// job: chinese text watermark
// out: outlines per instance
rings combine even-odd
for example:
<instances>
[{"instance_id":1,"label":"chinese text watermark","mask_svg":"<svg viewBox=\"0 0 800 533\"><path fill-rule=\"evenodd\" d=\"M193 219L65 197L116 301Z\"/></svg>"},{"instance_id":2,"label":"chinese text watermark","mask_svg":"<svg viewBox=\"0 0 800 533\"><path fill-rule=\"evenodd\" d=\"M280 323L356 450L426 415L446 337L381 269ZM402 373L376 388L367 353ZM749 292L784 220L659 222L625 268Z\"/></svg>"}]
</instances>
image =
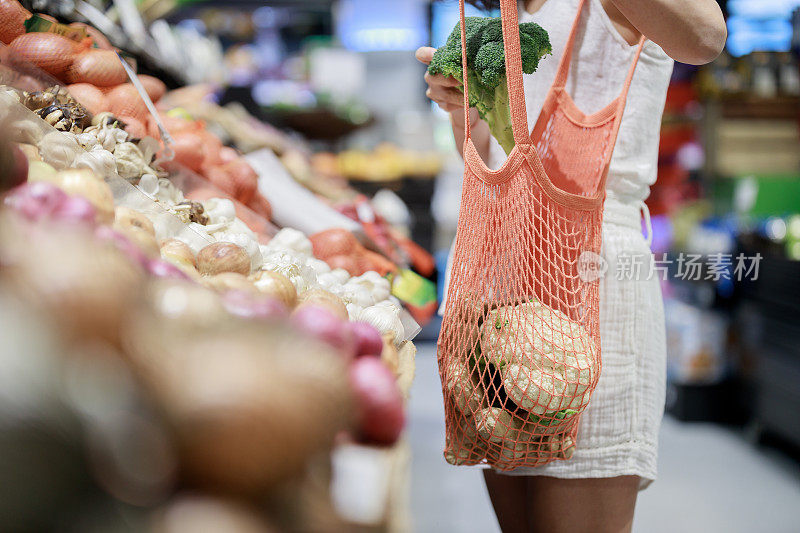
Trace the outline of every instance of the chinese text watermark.
<instances>
[{"instance_id":1,"label":"chinese text watermark","mask_svg":"<svg viewBox=\"0 0 800 533\"><path fill-rule=\"evenodd\" d=\"M612 268L607 260L600 255L590 252L583 252L578 261L578 272L582 281L589 282L603 278L607 273L622 281L647 280L656 278L661 280L676 279L687 281L713 281L730 280L741 281L748 280L757 281L759 274L759 269L762 258L760 252L753 255L722 253L703 255L699 254L681 253L671 256L665 253L656 255L648 254L618 254Z\"/></svg>"}]
</instances>

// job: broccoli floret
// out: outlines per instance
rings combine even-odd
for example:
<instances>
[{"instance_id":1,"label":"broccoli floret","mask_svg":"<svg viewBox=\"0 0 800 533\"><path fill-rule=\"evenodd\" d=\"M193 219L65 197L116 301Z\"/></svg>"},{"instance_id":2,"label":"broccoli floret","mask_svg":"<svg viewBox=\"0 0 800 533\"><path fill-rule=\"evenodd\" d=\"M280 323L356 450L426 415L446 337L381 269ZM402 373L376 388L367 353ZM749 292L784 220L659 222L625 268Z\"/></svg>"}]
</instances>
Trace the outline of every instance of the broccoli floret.
<instances>
[{"instance_id":1,"label":"broccoli floret","mask_svg":"<svg viewBox=\"0 0 800 533\"><path fill-rule=\"evenodd\" d=\"M489 126L491 132L508 155L513 148L514 143L506 78L505 58L502 35L502 23L500 18L482 17L466 17L465 24L470 105L476 108L480 116ZM519 25L522 63L523 73L530 74L537 69L540 58L553 52L548 33L536 23L524 23ZM460 26L457 24L443 47L437 49L428 68L429 74L442 74L463 81Z\"/></svg>"}]
</instances>

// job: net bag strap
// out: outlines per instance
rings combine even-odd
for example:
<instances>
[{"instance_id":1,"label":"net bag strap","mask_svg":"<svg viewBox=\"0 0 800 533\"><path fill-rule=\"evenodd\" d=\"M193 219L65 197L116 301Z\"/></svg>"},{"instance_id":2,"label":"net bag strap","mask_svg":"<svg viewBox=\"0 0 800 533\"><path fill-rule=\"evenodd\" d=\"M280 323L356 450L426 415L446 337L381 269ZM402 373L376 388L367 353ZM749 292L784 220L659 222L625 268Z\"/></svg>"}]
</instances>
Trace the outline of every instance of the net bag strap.
<instances>
[{"instance_id":1,"label":"net bag strap","mask_svg":"<svg viewBox=\"0 0 800 533\"><path fill-rule=\"evenodd\" d=\"M569 72L577 33L579 29L581 17L586 0L581 0L563 53L559 65L556 77L552 87L556 89L565 87Z\"/></svg>"},{"instance_id":2,"label":"net bag strap","mask_svg":"<svg viewBox=\"0 0 800 533\"><path fill-rule=\"evenodd\" d=\"M617 100L611 134L610 148L605 155L604 172L598 190L604 190L608 172L613 154L613 148L616 144L625 108L630 87L647 37L642 35L640 39L620 94ZM581 0L564 51L562 55L552 89L556 90L565 88L569 73L574 50L574 46L580 26L583 10L586 5L586 0Z\"/></svg>"},{"instance_id":3,"label":"net bag strap","mask_svg":"<svg viewBox=\"0 0 800 533\"><path fill-rule=\"evenodd\" d=\"M530 144L530 141L523 83L517 0L500 0L500 6L504 46L506 71L513 133L515 144ZM459 0L459 7L462 54L462 74L464 90L465 140L470 138L469 102L468 91L467 60L464 0Z\"/></svg>"},{"instance_id":4,"label":"net bag strap","mask_svg":"<svg viewBox=\"0 0 800 533\"><path fill-rule=\"evenodd\" d=\"M606 155L603 175L599 186L604 192L608 173L610 168L611 161L621 125L629 91L637 65L643 49L646 39L644 35L641 36L635 55L629 70L621 93L618 98L616 111L612 128L610 143L611 148Z\"/></svg>"}]
</instances>

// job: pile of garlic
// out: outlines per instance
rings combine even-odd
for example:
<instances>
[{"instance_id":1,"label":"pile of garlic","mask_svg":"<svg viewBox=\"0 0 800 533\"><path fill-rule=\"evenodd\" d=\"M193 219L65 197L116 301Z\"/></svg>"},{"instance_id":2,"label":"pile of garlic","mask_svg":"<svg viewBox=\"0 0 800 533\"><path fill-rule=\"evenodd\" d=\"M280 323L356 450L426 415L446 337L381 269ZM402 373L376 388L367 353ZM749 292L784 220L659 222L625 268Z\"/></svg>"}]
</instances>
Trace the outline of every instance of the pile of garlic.
<instances>
[{"instance_id":1,"label":"pile of garlic","mask_svg":"<svg viewBox=\"0 0 800 533\"><path fill-rule=\"evenodd\" d=\"M300 231L289 228L282 229L265 245L259 244L257 235L248 228L236 215L233 202L224 198L212 198L202 203L209 222L204 225L193 222L189 224L194 230L209 237L216 242L229 242L239 245L248 253L253 271L264 270L280 273L290 280L299 294L311 289L319 288L331 292L342 300L347 308L350 320L368 322L383 334L392 336L398 342L404 339L404 330L400 317L401 309L399 301L391 295L390 282L373 270L355 278L343 269L332 270L327 263L314 257L310 240ZM182 192L167 179L146 177L136 187L174 213L176 208L184 199Z\"/></svg>"},{"instance_id":2,"label":"pile of garlic","mask_svg":"<svg viewBox=\"0 0 800 533\"><path fill-rule=\"evenodd\" d=\"M148 175L155 176L158 172L149 165L159 145L152 139L141 140L137 143L131 142L127 133L112 123L101 121L79 133L52 131L44 135L38 143L38 148L43 161L51 165L58 170L70 168L86 168L91 170L97 175L106 178L116 173L124 179L136 179Z\"/></svg>"},{"instance_id":3,"label":"pile of garlic","mask_svg":"<svg viewBox=\"0 0 800 533\"><path fill-rule=\"evenodd\" d=\"M399 301L391 295L390 282L375 271L369 271L360 276L352 277L343 269L331 269L328 264L314 257L312 251L312 243L300 231L285 227L277 233L268 244L259 246L264 261L261 269L280 273L289 278L299 293L316 288L324 289L340 298L345 304L351 321L363 321L369 323L385 335L391 335L397 342L404 339L404 331L400 315L401 309Z\"/></svg>"}]
</instances>

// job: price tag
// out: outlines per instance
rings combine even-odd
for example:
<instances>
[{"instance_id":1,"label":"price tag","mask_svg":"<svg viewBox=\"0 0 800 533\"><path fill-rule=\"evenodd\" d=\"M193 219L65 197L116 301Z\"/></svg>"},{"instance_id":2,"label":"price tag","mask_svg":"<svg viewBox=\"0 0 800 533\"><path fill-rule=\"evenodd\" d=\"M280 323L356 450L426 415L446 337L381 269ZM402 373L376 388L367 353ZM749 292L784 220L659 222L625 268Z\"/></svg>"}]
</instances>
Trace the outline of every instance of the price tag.
<instances>
[{"instance_id":1,"label":"price tag","mask_svg":"<svg viewBox=\"0 0 800 533\"><path fill-rule=\"evenodd\" d=\"M85 29L80 27L75 27L62 24L43 18L37 14L35 14L23 23L27 33L40 32L54 33L76 42L81 42L90 37Z\"/></svg>"},{"instance_id":2,"label":"price tag","mask_svg":"<svg viewBox=\"0 0 800 533\"><path fill-rule=\"evenodd\" d=\"M400 300L416 307L421 307L436 301L437 297L436 285L431 281L408 269L403 269L393 278L392 289L392 294Z\"/></svg>"}]
</instances>

